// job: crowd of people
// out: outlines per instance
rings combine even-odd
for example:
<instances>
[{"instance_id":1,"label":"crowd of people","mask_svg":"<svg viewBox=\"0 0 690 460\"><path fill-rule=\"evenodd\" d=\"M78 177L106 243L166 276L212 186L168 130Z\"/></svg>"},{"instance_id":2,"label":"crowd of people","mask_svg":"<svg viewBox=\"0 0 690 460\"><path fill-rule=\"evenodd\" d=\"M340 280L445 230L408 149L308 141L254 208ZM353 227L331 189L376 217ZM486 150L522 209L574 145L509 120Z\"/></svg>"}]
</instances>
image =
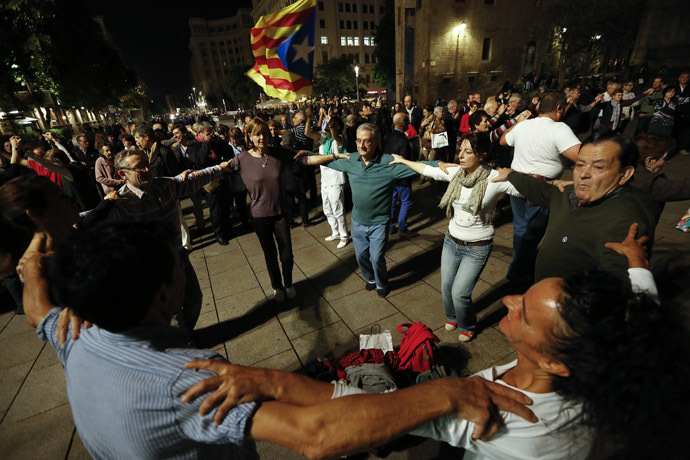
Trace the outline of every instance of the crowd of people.
<instances>
[{"instance_id":1,"label":"crowd of people","mask_svg":"<svg viewBox=\"0 0 690 460\"><path fill-rule=\"evenodd\" d=\"M0 194L0 277L40 337L55 348L67 374L67 389L77 429L89 453L96 458L240 458L257 456L250 439L273 441L316 459L366 450L409 432L466 448L466 458L634 458L644 454L679 459L687 454L687 394L679 383L690 377L688 332L676 308L659 295L648 264L656 226L666 201L690 199L690 179L668 179L661 170L673 154L687 154L690 118L686 71L675 86L656 78L650 88L635 88L635 82L608 81L601 92L580 86L520 92L507 82L496 95L470 94L462 104L455 100L419 107L411 94L389 107L385 101L345 102L337 98L291 103L283 110L240 113L231 127L204 116L167 123L159 120L85 131L69 142L47 131L29 142L13 135L4 145ZM418 238L408 224L416 193L432 190L441 196L437 212L449 219L439 262L446 331L457 331L459 342L471 341L480 334L471 294L492 252L495 211L508 194L513 217L513 259L506 274L512 294L503 299L507 312L499 327L518 353L516 362L492 367L471 378L445 378L384 394L365 394L344 382L325 383L287 372L231 365L192 345L203 296L189 254L194 242L179 202L189 196L198 235L205 227L203 200L207 201L215 242L225 246L239 232L254 230L263 252L276 302L300 296L293 282L292 228L299 208L300 226L307 227L316 214L319 172L322 211L331 230L323 239L341 249L352 242L365 289L383 298L391 293L385 255L389 237ZM572 181L560 177L569 161L574 164ZM622 134L629 122L636 122L634 140ZM416 177L434 184L412 187ZM96 400L109 416L92 411Z\"/></svg>"}]
</instances>

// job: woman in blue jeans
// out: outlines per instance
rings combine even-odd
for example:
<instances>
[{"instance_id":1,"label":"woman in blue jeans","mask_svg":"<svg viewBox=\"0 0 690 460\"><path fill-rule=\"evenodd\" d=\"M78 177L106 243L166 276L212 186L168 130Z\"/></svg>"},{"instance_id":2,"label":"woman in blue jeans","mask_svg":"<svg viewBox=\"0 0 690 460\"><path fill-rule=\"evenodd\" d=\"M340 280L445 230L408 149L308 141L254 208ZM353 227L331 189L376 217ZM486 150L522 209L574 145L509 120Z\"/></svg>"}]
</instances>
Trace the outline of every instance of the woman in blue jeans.
<instances>
[{"instance_id":1,"label":"woman in blue jeans","mask_svg":"<svg viewBox=\"0 0 690 460\"><path fill-rule=\"evenodd\" d=\"M462 137L459 155L459 167L447 167L447 173L440 169L421 162L412 162L394 154L395 162L404 164L422 175L436 180L451 182L439 205L451 219L445 236L441 262L442 290L446 319L445 328L450 331L457 328L460 332L459 341L466 342L475 338L476 318L472 305L471 294L492 250L494 231L492 220L498 198L504 193L518 194L508 182L493 183L492 178L499 174L488 165L491 160L490 148L491 144L487 133L471 133Z\"/></svg>"}]
</instances>

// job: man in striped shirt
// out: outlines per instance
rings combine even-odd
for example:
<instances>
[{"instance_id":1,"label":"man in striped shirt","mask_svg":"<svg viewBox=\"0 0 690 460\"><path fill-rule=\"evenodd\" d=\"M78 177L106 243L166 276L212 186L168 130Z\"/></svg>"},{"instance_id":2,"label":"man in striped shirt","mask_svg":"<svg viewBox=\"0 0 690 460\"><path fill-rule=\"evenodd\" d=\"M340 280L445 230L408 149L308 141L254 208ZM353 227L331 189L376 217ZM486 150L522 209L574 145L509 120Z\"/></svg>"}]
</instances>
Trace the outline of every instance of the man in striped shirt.
<instances>
[{"instance_id":1,"label":"man in striped shirt","mask_svg":"<svg viewBox=\"0 0 690 460\"><path fill-rule=\"evenodd\" d=\"M60 246L51 261L28 255L46 243L35 237L20 270L25 280L25 307L28 323L37 329L39 337L53 345L66 372L67 390L75 423L87 451L94 459L231 459L258 458L252 439L276 442L312 458L323 458L363 450L405 433L424 422L440 416L454 414L479 423L474 435L486 440L503 425L493 404L536 422L534 415L524 406L530 399L505 386L477 379L442 379L383 395L357 395L357 405L349 398L330 400L332 385L317 385L317 395L312 390L314 380L291 374L289 387L273 381L288 402L222 404L222 411L199 415L203 398L188 402L182 398L187 389L216 374L184 367L189 360L219 358L215 353L191 348L186 331L168 325L181 305L184 272L176 250L153 224L119 224L75 232ZM78 340L68 336L63 346L56 337L60 310L53 305L50 294L60 306L69 305L79 317L94 324L82 330ZM266 388L252 383L263 382L263 369L246 374L244 400L256 399Z\"/></svg>"}]
</instances>

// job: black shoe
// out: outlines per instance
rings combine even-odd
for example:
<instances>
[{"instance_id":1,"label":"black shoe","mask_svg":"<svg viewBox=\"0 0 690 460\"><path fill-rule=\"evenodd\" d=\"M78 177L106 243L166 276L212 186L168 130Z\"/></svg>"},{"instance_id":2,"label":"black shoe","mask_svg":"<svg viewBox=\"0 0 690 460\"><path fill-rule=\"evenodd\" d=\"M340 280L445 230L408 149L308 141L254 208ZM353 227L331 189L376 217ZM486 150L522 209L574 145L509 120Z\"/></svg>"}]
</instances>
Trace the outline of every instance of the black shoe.
<instances>
[{"instance_id":1,"label":"black shoe","mask_svg":"<svg viewBox=\"0 0 690 460\"><path fill-rule=\"evenodd\" d=\"M398 231L397 227L392 227L389 232L390 235L394 235L394 234L398 233Z\"/></svg>"},{"instance_id":2,"label":"black shoe","mask_svg":"<svg viewBox=\"0 0 690 460\"><path fill-rule=\"evenodd\" d=\"M377 288L377 293L379 298L385 298L390 292L390 288L388 287L384 287L386 288Z\"/></svg>"},{"instance_id":3,"label":"black shoe","mask_svg":"<svg viewBox=\"0 0 690 460\"><path fill-rule=\"evenodd\" d=\"M376 284L374 283L367 283L365 286L365 290L368 291L372 291L376 289Z\"/></svg>"},{"instance_id":4,"label":"black shoe","mask_svg":"<svg viewBox=\"0 0 690 460\"><path fill-rule=\"evenodd\" d=\"M220 235L216 235L216 239L218 243L219 244L224 246L229 244L229 241L225 237Z\"/></svg>"}]
</instances>

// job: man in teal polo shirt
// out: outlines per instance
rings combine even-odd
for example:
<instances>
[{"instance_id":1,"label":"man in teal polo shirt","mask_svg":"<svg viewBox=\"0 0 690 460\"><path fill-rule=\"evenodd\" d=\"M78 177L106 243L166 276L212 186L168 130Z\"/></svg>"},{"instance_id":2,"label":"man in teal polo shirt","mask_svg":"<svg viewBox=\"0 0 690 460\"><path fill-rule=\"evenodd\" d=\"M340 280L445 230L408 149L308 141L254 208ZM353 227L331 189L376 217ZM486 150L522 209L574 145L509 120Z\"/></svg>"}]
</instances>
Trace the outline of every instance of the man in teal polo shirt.
<instances>
[{"instance_id":1,"label":"man in teal polo shirt","mask_svg":"<svg viewBox=\"0 0 690 460\"><path fill-rule=\"evenodd\" d=\"M380 153L380 132L378 127L371 123L364 123L357 128L356 137L357 154L351 153L349 159L340 159L327 164L333 169L347 173L351 186L353 198L353 204L351 232L358 264L367 283L365 289L369 291L376 289L379 297L385 297L390 291L388 280L385 254L390 218L390 205L396 180L414 176L415 172L401 164L389 165L393 159L392 155Z\"/></svg>"}]
</instances>

